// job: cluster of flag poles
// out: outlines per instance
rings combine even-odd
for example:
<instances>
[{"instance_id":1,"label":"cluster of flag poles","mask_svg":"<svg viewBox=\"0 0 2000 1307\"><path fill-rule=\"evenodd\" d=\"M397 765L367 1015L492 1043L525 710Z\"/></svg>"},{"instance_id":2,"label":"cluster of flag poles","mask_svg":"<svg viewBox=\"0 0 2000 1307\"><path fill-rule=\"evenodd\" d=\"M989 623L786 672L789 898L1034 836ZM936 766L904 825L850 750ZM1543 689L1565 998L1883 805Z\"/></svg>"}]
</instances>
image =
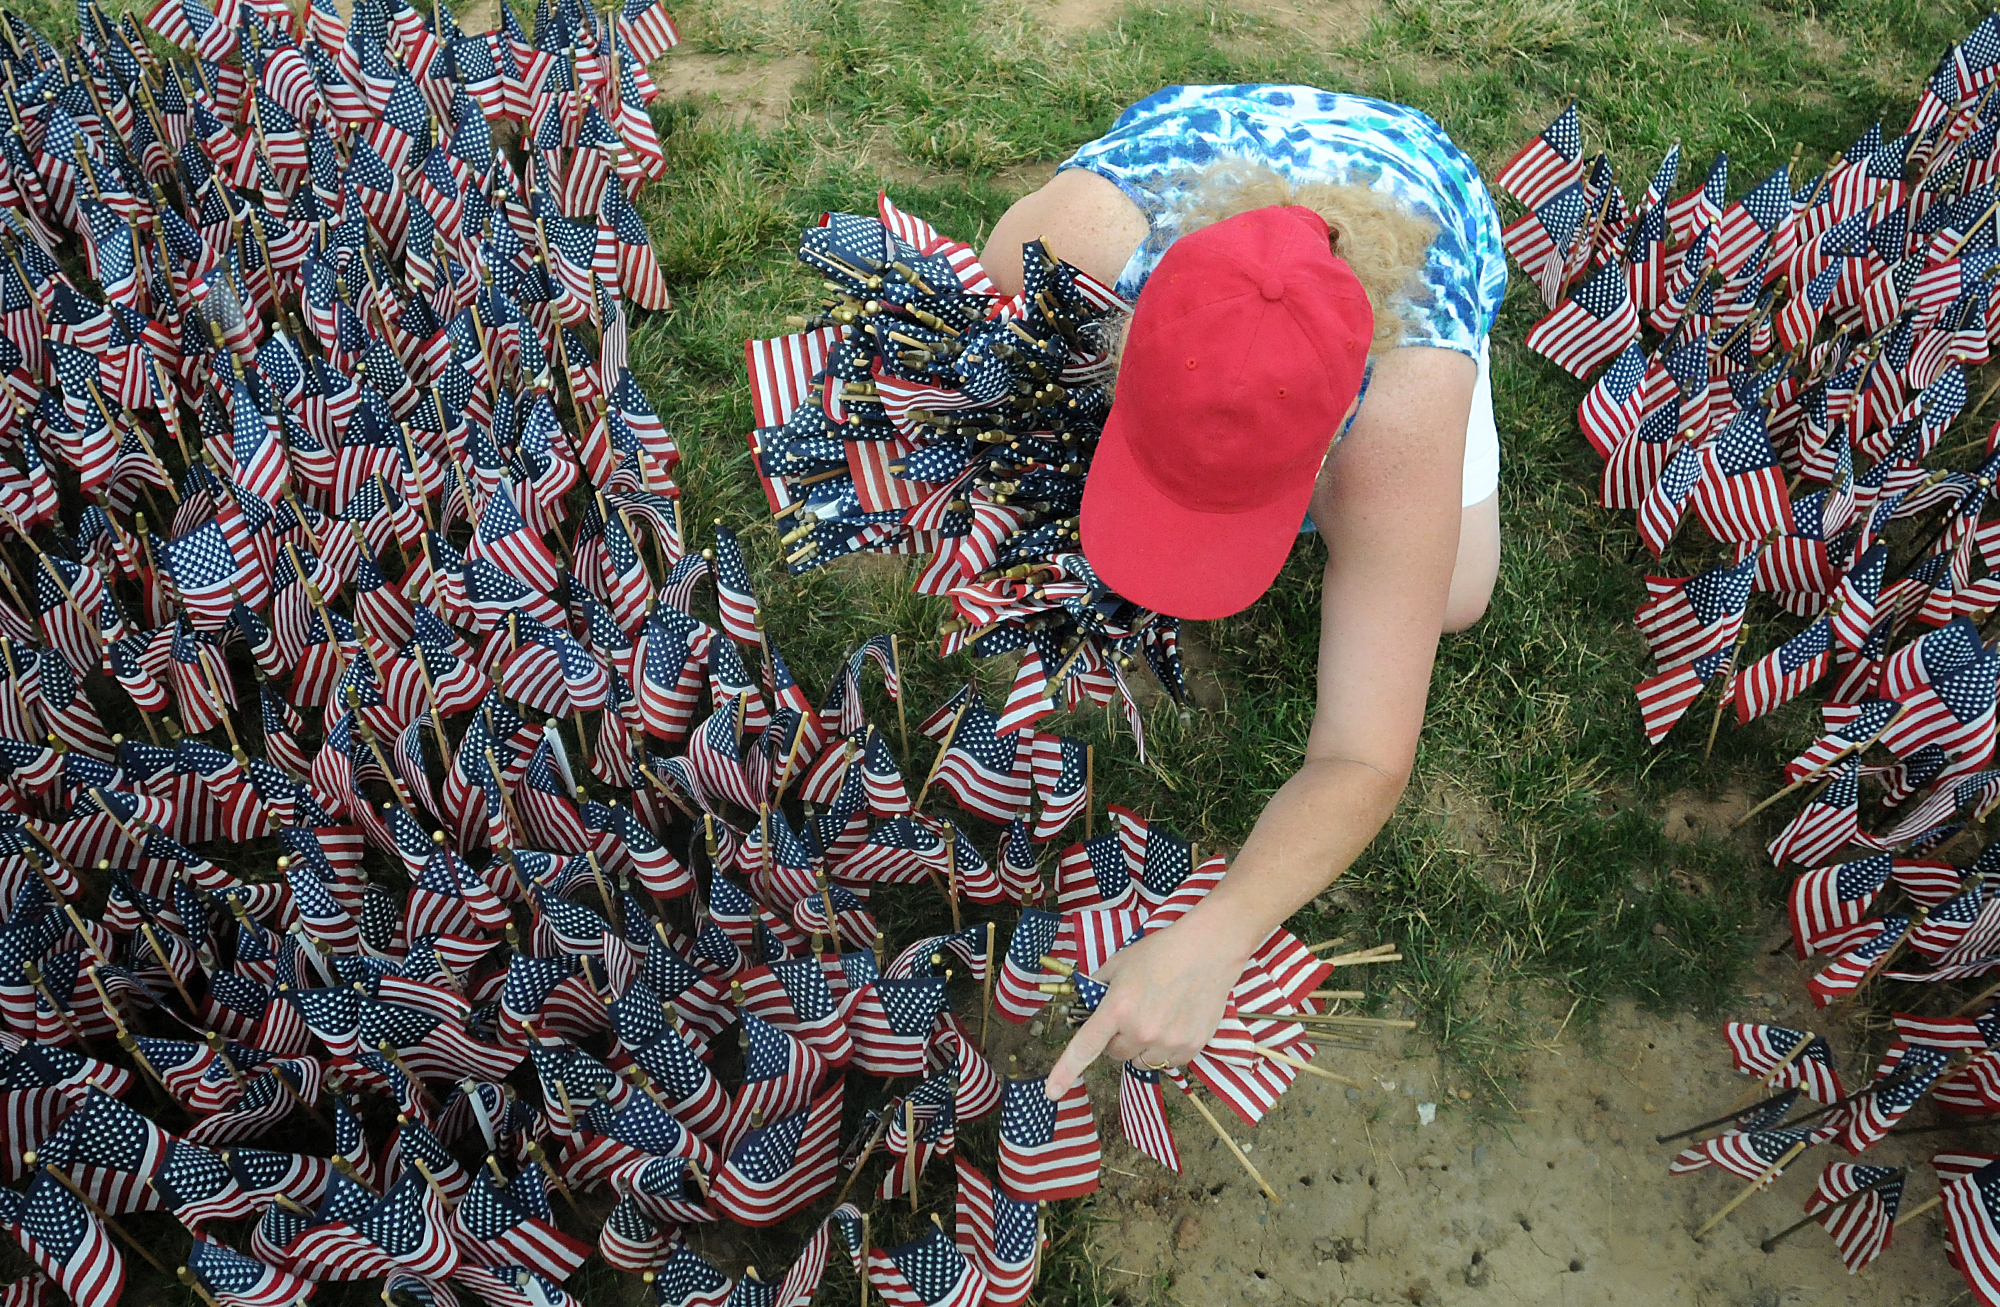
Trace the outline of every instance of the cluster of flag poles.
<instances>
[{"instance_id":1,"label":"cluster of flag poles","mask_svg":"<svg viewBox=\"0 0 2000 1307\"><path fill-rule=\"evenodd\" d=\"M1143 758L1143 721L1127 676L1143 663L1175 702L1186 699L1175 619L1134 605L1101 584L1081 550L1078 518L1084 482L1110 402L1111 330L1128 307L1111 289L1049 254L1039 241L1024 246L1024 289L1001 297L971 248L878 196L876 216L830 213L801 236L799 260L822 279L821 309L789 335L746 341L746 362L756 415L749 443L794 572L810 570L857 551L928 556L912 582L916 593L948 597L954 610L942 633L941 653L1020 654L1018 671L1000 717L1003 731L1030 726L1058 709L1119 702Z\"/></svg>"}]
</instances>

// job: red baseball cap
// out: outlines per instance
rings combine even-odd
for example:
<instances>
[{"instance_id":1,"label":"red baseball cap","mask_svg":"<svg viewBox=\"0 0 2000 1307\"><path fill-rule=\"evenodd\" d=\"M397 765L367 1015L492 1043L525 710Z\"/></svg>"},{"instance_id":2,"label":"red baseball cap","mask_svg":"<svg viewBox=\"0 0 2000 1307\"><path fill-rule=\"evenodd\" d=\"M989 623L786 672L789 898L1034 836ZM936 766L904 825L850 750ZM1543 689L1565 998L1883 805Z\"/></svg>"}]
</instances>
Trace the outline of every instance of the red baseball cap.
<instances>
[{"instance_id":1,"label":"red baseball cap","mask_svg":"<svg viewBox=\"0 0 2000 1307\"><path fill-rule=\"evenodd\" d=\"M1320 466L1362 384L1375 319L1369 301L1350 267L1332 254L1327 223L1303 206L1251 210L1194 232L1172 243L1138 297L1128 329L1115 397L1087 477L1080 522L1083 552L1103 582L1136 604L1176 617L1211 620L1238 612L1261 596L1277 576L1306 515Z\"/></svg>"}]
</instances>

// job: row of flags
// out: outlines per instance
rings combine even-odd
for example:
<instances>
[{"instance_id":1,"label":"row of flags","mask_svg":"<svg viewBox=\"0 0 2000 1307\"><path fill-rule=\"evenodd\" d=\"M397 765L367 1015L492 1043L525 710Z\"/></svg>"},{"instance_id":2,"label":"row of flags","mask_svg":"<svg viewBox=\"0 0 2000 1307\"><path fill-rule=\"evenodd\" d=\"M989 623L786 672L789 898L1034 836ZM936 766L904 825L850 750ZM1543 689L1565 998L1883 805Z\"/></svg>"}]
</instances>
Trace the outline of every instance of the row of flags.
<instances>
[{"instance_id":1,"label":"row of flags","mask_svg":"<svg viewBox=\"0 0 2000 1307\"><path fill-rule=\"evenodd\" d=\"M2000 1111L2000 1018L1990 981L2000 969L2000 851L1991 846L1967 863L1948 854L1952 839L2000 805L1991 614L2000 607L2000 522L1984 520L2000 469L2000 428L1959 444L1946 435L1969 401L1968 371L1989 360L2000 329L1992 288L2000 269L2000 17L1989 16L1943 55L1900 135L1875 126L1816 170L1792 161L1728 201L1728 157L1719 155L1696 188L1677 195L1678 145L1629 206L1603 154L1587 160L1575 104L1517 153L1494 180L1525 208L1503 239L1550 309L1526 343L1590 385L1577 417L1602 466L1603 504L1635 512L1638 536L1655 558L1690 555L1688 517L1721 549L1693 576L1651 576L1636 621L1656 668L1635 690L1647 739L1659 744L1705 695L1740 725L1815 693L1823 732L1786 765L1778 801L1803 791L1807 801L1768 846L1775 864L1800 866L1788 899L1796 957L1821 959L1807 986L1818 1008L1853 1001L1876 984L1960 986L1968 993L1949 1017L1893 1011L1894 1036L1863 1087L1845 1093L1824 1035L1747 1022L1726 1027L1734 1063L1760 1085L1671 1164L1676 1174L1718 1167L1762 1188L1809 1149L1832 1142L1856 1157L1882 1142L1922 1102L1967 1123ZM1830 1232L1850 1272L1868 1266L1915 1211L1942 1206L1949 1253L1979 1303L2000 1303L2000 1158L1951 1150L1932 1157L1939 1199L1903 1211L1904 1167L1830 1163L1805 1203L1808 1217ZM1888 1000L1892 1008L1951 1007L1916 989ZM1885 813L1862 825L1864 788Z\"/></svg>"},{"instance_id":2,"label":"row of flags","mask_svg":"<svg viewBox=\"0 0 2000 1307\"><path fill-rule=\"evenodd\" d=\"M749 443L793 572L809 571L855 551L928 556L912 582L916 593L948 597L954 611L941 637L942 654L1021 655L1005 714L1009 725L1029 725L1060 708L1120 702L1143 755L1143 726L1128 678L1143 664L1177 703L1186 699L1174 619L1123 600L1100 581L1081 552L1078 518L1084 482L1108 406L1114 362L1109 331L1129 307L1111 290L1031 242L1024 249L1024 288L1017 296L1001 297L971 248L880 197L875 216L831 212L802 234L798 258L828 289L820 310L792 334L745 342L755 420Z\"/></svg>"}]
</instances>

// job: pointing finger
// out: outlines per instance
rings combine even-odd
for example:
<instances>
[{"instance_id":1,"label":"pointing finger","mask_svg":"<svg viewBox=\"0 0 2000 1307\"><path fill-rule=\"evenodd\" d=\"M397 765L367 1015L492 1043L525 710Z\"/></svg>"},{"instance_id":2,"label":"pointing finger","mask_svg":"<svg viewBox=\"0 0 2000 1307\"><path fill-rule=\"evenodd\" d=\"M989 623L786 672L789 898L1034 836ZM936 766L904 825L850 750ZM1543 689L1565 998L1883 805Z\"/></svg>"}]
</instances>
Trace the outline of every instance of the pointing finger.
<instances>
[{"instance_id":1,"label":"pointing finger","mask_svg":"<svg viewBox=\"0 0 2000 1307\"><path fill-rule=\"evenodd\" d=\"M1117 1034L1117 1027L1113 1018L1100 1010L1089 1018L1072 1038L1046 1080L1045 1093L1050 1100L1060 1099L1080 1080L1085 1069L1094 1061Z\"/></svg>"}]
</instances>

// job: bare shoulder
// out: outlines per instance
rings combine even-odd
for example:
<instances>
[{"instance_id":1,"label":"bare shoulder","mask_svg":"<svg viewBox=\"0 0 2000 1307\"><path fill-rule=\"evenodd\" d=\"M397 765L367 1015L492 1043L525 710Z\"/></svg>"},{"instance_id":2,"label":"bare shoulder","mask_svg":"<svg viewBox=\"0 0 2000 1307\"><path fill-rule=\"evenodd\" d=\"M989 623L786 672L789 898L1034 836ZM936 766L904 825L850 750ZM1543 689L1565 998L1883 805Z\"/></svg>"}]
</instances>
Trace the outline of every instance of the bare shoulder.
<instances>
[{"instance_id":1,"label":"bare shoulder","mask_svg":"<svg viewBox=\"0 0 2000 1307\"><path fill-rule=\"evenodd\" d=\"M1462 388L1464 402L1469 404L1471 389L1477 378L1477 364L1471 357L1456 350L1426 345L1414 345L1390 350L1375 360L1370 382L1371 396L1379 385L1393 390L1410 392L1409 398L1418 398L1416 392L1442 388L1440 392L1428 397L1440 402L1452 402L1460 398L1454 393Z\"/></svg>"},{"instance_id":2,"label":"bare shoulder","mask_svg":"<svg viewBox=\"0 0 2000 1307\"><path fill-rule=\"evenodd\" d=\"M1149 232L1144 214L1113 182L1080 166L1063 170L1040 189L1017 200L996 225L982 255L982 263L1002 293L1011 295L1022 288L1021 247L1030 240L1043 239L1051 253L1108 284L1114 282L1133 252Z\"/></svg>"},{"instance_id":3,"label":"bare shoulder","mask_svg":"<svg viewBox=\"0 0 2000 1307\"><path fill-rule=\"evenodd\" d=\"M1396 512L1412 501L1448 497L1455 511L1463 461L1465 434L1478 373L1475 361L1461 352L1430 346L1407 346L1389 351L1375 360L1364 399L1351 429L1327 458L1315 488L1312 514L1323 527L1339 511Z\"/></svg>"}]
</instances>

